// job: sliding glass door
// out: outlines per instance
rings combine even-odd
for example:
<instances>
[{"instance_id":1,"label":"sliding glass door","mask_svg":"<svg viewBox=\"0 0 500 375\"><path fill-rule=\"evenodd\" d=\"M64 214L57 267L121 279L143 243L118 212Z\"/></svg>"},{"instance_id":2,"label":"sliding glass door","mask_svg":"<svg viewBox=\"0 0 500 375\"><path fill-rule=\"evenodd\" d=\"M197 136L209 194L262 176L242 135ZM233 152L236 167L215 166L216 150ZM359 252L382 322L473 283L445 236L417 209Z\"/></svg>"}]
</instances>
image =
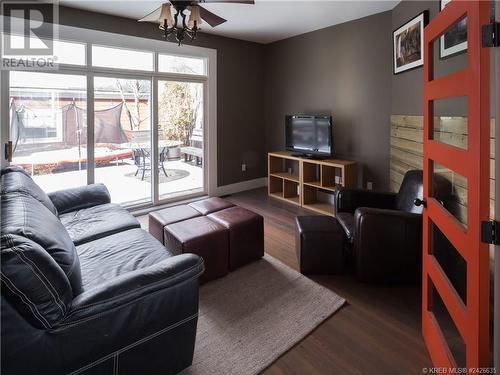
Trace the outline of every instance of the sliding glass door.
<instances>
[{"instance_id":1,"label":"sliding glass door","mask_svg":"<svg viewBox=\"0 0 500 375\"><path fill-rule=\"evenodd\" d=\"M192 194L204 191L204 83L196 82L159 80L157 105L158 111L158 139L159 165L158 183L159 199L166 199L185 194Z\"/></svg>"},{"instance_id":2,"label":"sliding glass door","mask_svg":"<svg viewBox=\"0 0 500 375\"><path fill-rule=\"evenodd\" d=\"M177 47L128 37L120 40L118 35L92 34L87 42L55 40L60 65L51 71L1 71L0 76L2 80L1 111L2 142L9 151L8 141L12 142L12 164L24 167L45 191L49 192L93 183L104 183L111 194L112 202L129 207L146 207L205 193L214 186L216 179L208 176L208 164L214 169L215 157L208 158L208 140L215 146L214 127L216 115L215 90L215 65L211 65L211 80L209 80L209 57L215 62L215 52L183 47L182 53L192 53L196 56L176 55ZM213 99L208 110L208 92ZM209 114L211 127L207 127Z\"/></svg>"},{"instance_id":3,"label":"sliding glass door","mask_svg":"<svg viewBox=\"0 0 500 375\"><path fill-rule=\"evenodd\" d=\"M82 75L15 71L10 73L9 112L10 140L12 142L13 156L11 164L23 167L46 192L83 185L87 183L87 135L86 112L87 102L86 77Z\"/></svg>"},{"instance_id":4,"label":"sliding glass door","mask_svg":"<svg viewBox=\"0 0 500 375\"><path fill-rule=\"evenodd\" d=\"M94 148L95 182L104 183L110 192L113 202L126 205L134 205L152 202L151 173L154 162L151 151L151 81L143 79L127 79L119 77L94 77Z\"/></svg>"}]
</instances>

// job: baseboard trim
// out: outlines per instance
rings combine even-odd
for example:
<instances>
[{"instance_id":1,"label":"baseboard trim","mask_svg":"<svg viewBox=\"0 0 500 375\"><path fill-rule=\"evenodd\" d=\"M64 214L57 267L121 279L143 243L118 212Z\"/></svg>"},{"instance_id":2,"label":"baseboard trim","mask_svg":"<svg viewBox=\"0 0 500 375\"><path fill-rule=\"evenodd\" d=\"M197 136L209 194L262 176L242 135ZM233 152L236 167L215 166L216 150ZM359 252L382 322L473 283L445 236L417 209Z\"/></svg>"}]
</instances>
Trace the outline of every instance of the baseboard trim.
<instances>
[{"instance_id":1,"label":"baseboard trim","mask_svg":"<svg viewBox=\"0 0 500 375\"><path fill-rule=\"evenodd\" d=\"M265 177L244 181L238 183L216 187L216 190L209 195L200 194L182 199L176 200L155 206L151 206L129 209L134 216L139 216L147 214L154 211L174 206L190 203L201 199L205 199L211 196L222 196L267 186L267 178Z\"/></svg>"},{"instance_id":2,"label":"baseboard trim","mask_svg":"<svg viewBox=\"0 0 500 375\"><path fill-rule=\"evenodd\" d=\"M221 196L231 194L254 189L267 186L267 178L265 177L244 181L228 185L218 186L216 190L212 195Z\"/></svg>"}]
</instances>

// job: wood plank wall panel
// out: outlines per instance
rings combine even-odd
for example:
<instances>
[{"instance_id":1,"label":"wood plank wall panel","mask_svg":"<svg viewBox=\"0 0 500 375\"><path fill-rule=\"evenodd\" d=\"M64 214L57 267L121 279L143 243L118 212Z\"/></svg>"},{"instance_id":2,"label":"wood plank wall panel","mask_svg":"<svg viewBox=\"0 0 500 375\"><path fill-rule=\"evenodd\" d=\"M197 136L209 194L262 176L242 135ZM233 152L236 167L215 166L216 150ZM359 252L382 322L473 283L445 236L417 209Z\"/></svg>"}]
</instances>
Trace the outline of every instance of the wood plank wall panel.
<instances>
[{"instance_id":1,"label":"wood plank wall panel","mask_svg":"<svg viewBox=\"0 0 500 375\"><path fill-rule=\"evenodd\" d=\"M390 187L392 191L397 192L403 179L404 174L411 169L422 169L423 165L423 116L391 115L390 145ZM467 136L467 118L461 117L447 117L445 118L435 118L435 129L434 138L459 147L466 148ZM447 208L461 221L465 223L467 202L466 189L466 182L464 178L456 173L441 171L441 174L446 176L452 183L453 197L447 204ZM495 152L495 120L491 119L490 148L490 216L494 220L495 194L495 168L494 164ZM494 246L490 246L490 269L493 276L494 264ZM491 277L491 309L493 306L493 277Z\"/></svg>"},{"instance_id":2,"label":"wood plank wall panel","mask_svg":"<svg viewBox=\"0 0 500 375\"><path fill-rule=\"evenodd\" d=\"M391 115L390 145L390 186L392 191L398 191L405 173L411 169L422 169L423 165L423 116ZM467 148L467 117L435 117L434 139L461 148ZM466 189L466 180L461 176L438 166L439 173L449 179L452 183L452 200L448 202L449 210L461 221L465 223L467 202ZM490 162L491 166L490 187L490 209L491 217L494 217L494 191L495 181L494 168L495 146L495 122L492 118L490 135L491 147Z\"/></svg>"}]
</instances>

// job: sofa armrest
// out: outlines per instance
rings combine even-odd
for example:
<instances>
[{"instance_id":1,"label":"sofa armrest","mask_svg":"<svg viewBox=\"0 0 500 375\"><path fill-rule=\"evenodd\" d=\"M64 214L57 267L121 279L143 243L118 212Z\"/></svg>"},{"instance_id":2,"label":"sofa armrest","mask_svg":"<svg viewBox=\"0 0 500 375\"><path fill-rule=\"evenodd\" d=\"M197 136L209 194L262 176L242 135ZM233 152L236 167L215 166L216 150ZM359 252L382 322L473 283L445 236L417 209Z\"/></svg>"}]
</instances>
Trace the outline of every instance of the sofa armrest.
<instances>
[{"instance_id":1,"label":"sofa armrest","mask_svg":"<svg viewBox=\"0 0 500 375\"><path fill-rule=\"evenodd\" d=\"M422 215L403 211L371 208L360 208L355 211L354 217L355 225L354 252L357 277L364 281L405 282L419 282L421 275L422 243Z\"/></svg>"},{"instance_id":2,"label":"sofa armrest","mask_svg":"<svg viewBox=\"0 0 500 375\"><path fill-rule=\"evenodd\" d=\"M98 318L102 315L111 312L159 292L180 285L186 281L198 278L204 271L203 259L195 254L183 254L170 258L148 267L130 272L110 280L96 287L81 294L74 299L68 312L65 317L57 326L61 327L68 326Z\"/></svg>"},{"instance_id":3,"label":"sofa armrest","mask_svg":"<svg viewBox=\"0 0 500 375\"><path fill-rule=\"evenodd\" d=\"M369 207L389 209L393 208L395 205L396 193L386 192L378 192L369 190L357 189L341 189L336 192L335 201L336 212L347 212L354 213L355 210L360 207Z\"/></svg>"},{"instance_id":4,"label":"sofa armrest","mask_svg":"<svg viewBox=\"0 0 500 375\"><path fill-rule=\"evenodd\" d=\"M67 189L54 192L47 194L60 214L63 214L69 212L91 207L103 204L110 203L111 198L108 190L104 184L94 184L90 185L75 188Z\"/></svg>"}]
</instances>

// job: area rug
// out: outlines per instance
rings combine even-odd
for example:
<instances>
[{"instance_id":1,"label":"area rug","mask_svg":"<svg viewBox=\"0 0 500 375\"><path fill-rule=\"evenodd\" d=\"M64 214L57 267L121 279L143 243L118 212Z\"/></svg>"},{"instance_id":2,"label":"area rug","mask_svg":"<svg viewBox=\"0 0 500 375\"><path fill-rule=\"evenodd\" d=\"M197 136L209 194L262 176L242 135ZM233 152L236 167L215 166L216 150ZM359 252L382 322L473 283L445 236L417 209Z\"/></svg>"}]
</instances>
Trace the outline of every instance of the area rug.
<instances>
[{"instance_id":1,"label":"area rug","mask_svg":"<svg viewBox=\"0 0 500 375\"><path fill-rule=\"evenodd\" d=\"M189 176L190 174L188 171L179 169L166 169L167 177L160 168L159 173L159 183L163 183L173 181ZM125 176L134 178L142 180L142 172L140 171L136 174L132 173L125 174ZM151 182L151 175L150 171L146 171L143 181Z\"/></svg>"},{"instance_id":2,"label":"area rug","mask_svg":"<svg viewBox=\"0 0 500 375\"><path fill-rule=\"evenodd\" d=\"M200 312L193 365L181 374L185 375L219 375L230 374L245 375L258 374L335 312L345 303L344 299L267 255L263 259L246 266L200 288Z\"/></svg>"}]
</instances>

